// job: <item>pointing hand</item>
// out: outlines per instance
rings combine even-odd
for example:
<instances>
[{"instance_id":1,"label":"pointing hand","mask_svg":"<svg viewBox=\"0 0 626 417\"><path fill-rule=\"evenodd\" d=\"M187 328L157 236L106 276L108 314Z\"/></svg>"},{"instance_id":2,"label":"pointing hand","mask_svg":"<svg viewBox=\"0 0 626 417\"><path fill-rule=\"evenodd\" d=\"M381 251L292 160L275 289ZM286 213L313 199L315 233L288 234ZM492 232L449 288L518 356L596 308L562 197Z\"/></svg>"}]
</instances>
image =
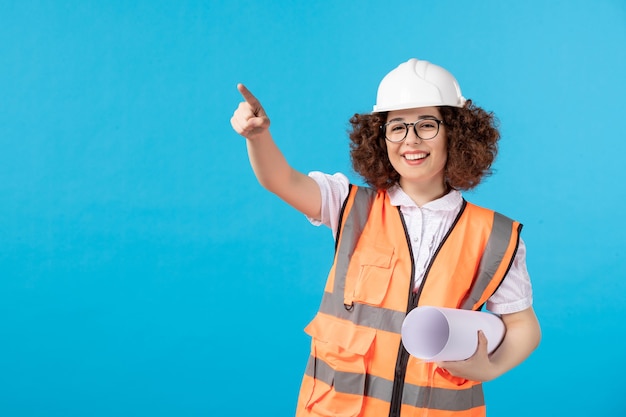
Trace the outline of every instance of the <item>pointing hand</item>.
<instances>
[{"instance_id":1,"label":"pointing hand","mask_svg":"<svg viewBox=\"0 0 626 417\"><path fill-rule=\"evenodd\" d=\"M263 108L257 98L242 84L238 84L237 87L244 99L235 111L231 119L231 125L236 132L248 139L253 139L268 130L270 123L269 119Z\"/></svg>"}]
</instances>

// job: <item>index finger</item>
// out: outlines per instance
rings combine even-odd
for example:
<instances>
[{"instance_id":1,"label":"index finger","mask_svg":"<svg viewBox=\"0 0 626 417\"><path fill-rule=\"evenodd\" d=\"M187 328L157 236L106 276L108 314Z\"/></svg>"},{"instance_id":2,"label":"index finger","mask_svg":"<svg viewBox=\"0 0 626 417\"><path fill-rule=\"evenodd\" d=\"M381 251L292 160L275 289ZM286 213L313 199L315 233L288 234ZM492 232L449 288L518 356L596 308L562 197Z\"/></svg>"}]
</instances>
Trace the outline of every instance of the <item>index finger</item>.
<instances>
[{"instance_id":1,"label":"index finger","mask_svg":"<svg viewBox=\"0 0 626 417\"><path fill-rule=\"evenodd\" d=\"M237 88L247 103L248 103L254 107L258 107L260 104L259 100L241 83L237 84Z\"/></svg>"}]
</instances>

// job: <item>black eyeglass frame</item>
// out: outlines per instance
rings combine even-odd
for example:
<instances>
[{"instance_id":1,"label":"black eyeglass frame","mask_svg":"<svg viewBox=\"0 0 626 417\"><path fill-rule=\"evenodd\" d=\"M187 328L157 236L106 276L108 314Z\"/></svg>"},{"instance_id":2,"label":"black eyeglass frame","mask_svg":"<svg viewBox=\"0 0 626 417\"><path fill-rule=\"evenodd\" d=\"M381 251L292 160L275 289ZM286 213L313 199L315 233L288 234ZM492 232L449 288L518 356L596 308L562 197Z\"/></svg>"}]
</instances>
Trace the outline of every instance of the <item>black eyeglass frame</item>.
<instances>
[{"instance_id":1,"label":"black eyeglass frame","mask_svg":"<svg viewBox=\"0 0 626 417\"><path fill-rule=\"evenodd\" d=\"M394 121L388 122L380 126L381 133L386 140L392 143L401 143L406 140L409 130L409 126L412 126L416 136L422 140L431 140L437 137L440 130L441 125L444 124L443 120L438 119L434 117L424 117L426 118L421 118L414 122L410 123L403 122L399 121ZM433 136L428 138L424 138L420 136L417 130L416 125L421 122L426 120L431 121L437 122L437 130ZM400 140L392 140L387 137L386 132L386 127L392 123L399 124L403 124L405 127L405 133L404 137Z\"/></svg>"}]
</instances>

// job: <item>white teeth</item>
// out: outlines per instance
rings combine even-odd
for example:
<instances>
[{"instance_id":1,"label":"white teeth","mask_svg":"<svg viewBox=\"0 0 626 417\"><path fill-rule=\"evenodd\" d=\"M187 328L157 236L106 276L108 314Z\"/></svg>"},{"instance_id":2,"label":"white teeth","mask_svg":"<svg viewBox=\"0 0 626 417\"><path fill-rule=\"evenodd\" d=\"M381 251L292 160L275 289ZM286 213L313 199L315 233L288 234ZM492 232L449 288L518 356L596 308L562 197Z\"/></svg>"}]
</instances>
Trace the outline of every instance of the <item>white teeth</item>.
<instances>
[{"instance_id":1,"label":"white teeth","mask_svg":"<svg viewBox=\"0 0 626 417\"><path fill-rule=\"evenodd\" d=\"M416 160L425 158L428 155L425 153L421 153L417 154L405 154L404 157L408 160Z\"/></svg>"}]
</instances>

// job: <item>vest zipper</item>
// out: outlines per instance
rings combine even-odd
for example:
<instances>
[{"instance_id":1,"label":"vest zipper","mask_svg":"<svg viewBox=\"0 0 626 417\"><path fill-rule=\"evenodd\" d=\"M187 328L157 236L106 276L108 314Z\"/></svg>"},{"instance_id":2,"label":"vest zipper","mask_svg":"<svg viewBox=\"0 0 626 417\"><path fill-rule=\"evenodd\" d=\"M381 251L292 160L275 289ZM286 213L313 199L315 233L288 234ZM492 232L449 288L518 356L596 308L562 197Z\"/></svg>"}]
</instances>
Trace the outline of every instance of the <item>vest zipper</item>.
<instances>
[{"instance_id":1,"label":"vest zipper","mask_svg":"<svg viewBox=\"0 0 626 417\"><path fill-rule=\"evenodd\" d=\"M409 291L407 310L407 314L418 305L418 301L434 260L453 229L456 225L465 209L467 203L464 199L461 208L449 230L448 230L441 243L433 255L425 272L420 286L417 291L413 291L415 284L415 267L413 253L409 235L404 218L399 206L397 208L405 234L411 259L411 279ZM391 400L389 417L400 417L403 391L409 356L401 341L399 348L395 371Z\"/></svg>"},{"instance_id":2,"label":"vest zipper","mask_svg":"<svg viewBox=\"0 0 626 417\"><path fill-rule=\"evenodd\" d=\"M396 365L395 369L393 386L390 405L389 417L400 417L404 384L408 362L409 354L406 350L401 342L399 347ZM418 293L413 291L415 284L415 266L411 243L405 221L399 206L397 208L404 231L411 259L411 272L409 290L407 309L407 314L417 306L418 298Z\"/></svg>"}]
</instances>

